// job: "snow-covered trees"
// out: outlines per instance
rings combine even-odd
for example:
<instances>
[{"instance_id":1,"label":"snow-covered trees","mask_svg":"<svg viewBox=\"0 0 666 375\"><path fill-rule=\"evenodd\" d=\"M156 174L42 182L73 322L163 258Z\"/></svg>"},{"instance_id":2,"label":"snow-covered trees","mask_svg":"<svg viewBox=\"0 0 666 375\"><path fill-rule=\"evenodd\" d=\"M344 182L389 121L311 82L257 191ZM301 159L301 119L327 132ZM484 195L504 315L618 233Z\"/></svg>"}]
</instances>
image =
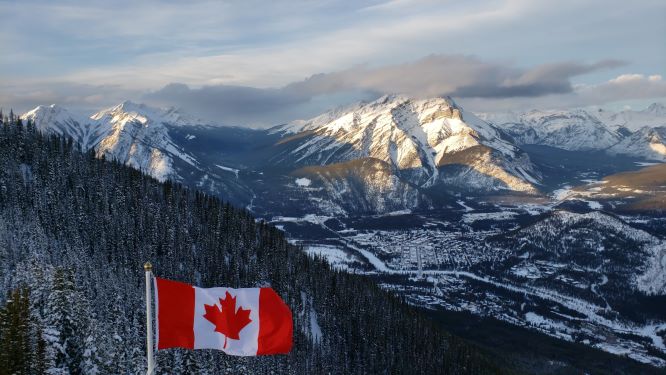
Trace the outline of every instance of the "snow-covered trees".
<instances>
[{"instance_id":1,"label":"snow-covered trees","mask_svg":"<svg viewBox=\"0 0 666 375\"><path fill-rule=\"evenodd\" d=\"M29 374L31 371L31 364L37 348L32 345L31 335L33 328L29 306L29 293L26 288L12 290L9 294L4 308L0 309L0 374Z\"/></svg>"},{"instance_id":2,"label":"snow-covered trees","mask_svg":"<svg viewBox=\"0 0 666 375\"><path fill-rule=\"evenodd\" d=\"M10 367L3 363L26 363L25 356L35 356L40 361L29 361L41 370L12 370L8 373L87 374L140 374L145 372L145 311L143 303L143 262L150 259L158 275L206 287L215 286L246 287L271 285L295 311L308 311L294 321L294 350L287 356L247 358L230 357L218 352L169 350L156 353L160 374L282 373L295 374L326 373L462 373L469 369L490 368L474 349L464 345L449 345L450 337L402 301L380 290L370 279L331 270L323 261L307 257L300 249L289 244L278 229L257 221L246 211L233 207L216 197L187 189L173 182L161 183L117 162L97 159L92 153L82 154L71 140L38 134L33 127L6 120L0 128L0 294L26 287L1 305L0 343L13 349L0 353L0 371ZM312 317L314 313L322 338L315 343L311 338ZM309 297L305 307L301 292Z\"/></svg>"},{"instance_id":3,"label":"snow-covered trees","mask_svg":"<svg viewBox=\"0 0 666 375\"><path fill-rule=\"evenodd\" d=\"M53 282L47 303L47 308L43 315L44 323L47 329L46 339L52 365L49 373L56 374L99 374L101 361L98 355L97 345L102 341L95 328L96 323L92 318L91 308L82 293L76 290L73 270L57 268L53 276Z\"/></svg>"}]
</instances>

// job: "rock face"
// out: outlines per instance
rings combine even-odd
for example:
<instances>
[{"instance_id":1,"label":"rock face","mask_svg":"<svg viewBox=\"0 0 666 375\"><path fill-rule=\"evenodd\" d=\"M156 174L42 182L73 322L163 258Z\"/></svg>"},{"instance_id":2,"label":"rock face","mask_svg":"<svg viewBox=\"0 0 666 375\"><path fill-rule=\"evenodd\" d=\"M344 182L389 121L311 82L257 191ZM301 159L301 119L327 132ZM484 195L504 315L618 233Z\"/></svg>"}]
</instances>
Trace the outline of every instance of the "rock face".
<instances>
[{"instance_id":1,"label":"rock face","mask_svg":"<svg viewBox=\"0 0 666 375\"><path fill-rule=\"evenodd\" d=\"M323 166L310 166L297 170L293 174L314 181L310 187L311 195L316 197L319 210L332 213L359 212L387 212L396 211L407 208L429 207L430 203L426 196L420 193L419 189L401 179L393 173L389 164L383 161L372 158L364 158L350 161Z\"/></svg>"},{"instance_id":2,"label":"rock face","mask_svg":"<svg viewBox=\"0 0 666 375\"><path fill-rule=\"evenodd\" d=\"M375 101L329 112L307 121L288 124L269 130L282 136L280 143L286 147L276 158L276 162L300 165L328 165L366 158L372 158L384 162L396 177L420 188L430 188L449 183L480 191L489 191L503 189L525 192L534 192L539 176L526 155L517 147L501 131L460 108L449 98L416 100L400 96L385 96ZM458 170L448 169L448 173L442 173L442 168L453 165L458 166Z\"/></svg>"}]
</instances>

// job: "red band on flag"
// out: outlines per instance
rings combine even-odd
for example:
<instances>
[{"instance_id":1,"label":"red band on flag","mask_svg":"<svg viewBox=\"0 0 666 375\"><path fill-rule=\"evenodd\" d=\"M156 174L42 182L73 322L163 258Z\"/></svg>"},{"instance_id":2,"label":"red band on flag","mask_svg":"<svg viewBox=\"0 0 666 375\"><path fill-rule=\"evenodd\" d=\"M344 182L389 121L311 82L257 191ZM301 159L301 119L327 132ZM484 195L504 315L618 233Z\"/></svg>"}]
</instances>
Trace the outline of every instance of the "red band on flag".
<instances>
[{"instance_id":1,"label":"red band on flag","mask_svg":"<svg viewBox=\"0 0 666 375\"><path fill-rule=\"evenodd\" d=\"M292 340L293 328L292 315L290 309L276 293L272 288L260 288L259 301L260 308L259 313L261 322L259 331L257 355L274 354L285 354L290 352L293 343Z\"/></svg>"},{"instance_id":2,"label":"red band on flag","mask_svg":"<svg viewBox=\"0 0 666 375\"><path fill-rule=\"evenodd\" d=\"M194 349L194 327L193 329L195 297L194 288L190 285L184 283L158 278L156 278L158 307L157 310L157 323L159 335L157 345L159 349L178 347Z\"/></svg>"}]
</instances>

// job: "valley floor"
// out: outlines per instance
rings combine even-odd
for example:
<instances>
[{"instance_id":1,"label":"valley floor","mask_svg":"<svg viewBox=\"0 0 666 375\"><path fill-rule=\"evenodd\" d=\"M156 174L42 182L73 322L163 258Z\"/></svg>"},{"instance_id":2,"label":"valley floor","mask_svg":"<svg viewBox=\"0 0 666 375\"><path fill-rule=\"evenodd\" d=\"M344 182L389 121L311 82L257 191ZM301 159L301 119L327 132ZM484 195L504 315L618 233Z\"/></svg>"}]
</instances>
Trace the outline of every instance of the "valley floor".
<instances>
[{"instance_id":1,"label":"valley floor","mask_svg":"<svg viewBox=\"0 0 666 375\"><path fill-rule=\"evenodd\" d=\"M654 254L661 257L666 249L663 233L657 233L665 218L633 215L621 217L595 210L603 207L588 200L567 201L563 207L561 200L504 205L461 198L454 207L436 212L423 213L404 211L381 215L350 218L336 218L311 215L300 218L274 217L272 223L286 231L292 242L301 244L309 255L325 257L333 267L353 272L362 272L376 279L382 287L405 297L411 304L428 309L445 321L455 312L468 313L480 318L489 318L590 348L594 348L657 367L666 367L666 298L662 295L647 296L636 289L642 275L636 269L643 270L650 265L634 266L633 272L620 266L624 262L617 253ZM555 233L553 227L566 226L567 232ZM589 236L583 244L576 241L582 236Z\"/></svg>"}]
</instances>

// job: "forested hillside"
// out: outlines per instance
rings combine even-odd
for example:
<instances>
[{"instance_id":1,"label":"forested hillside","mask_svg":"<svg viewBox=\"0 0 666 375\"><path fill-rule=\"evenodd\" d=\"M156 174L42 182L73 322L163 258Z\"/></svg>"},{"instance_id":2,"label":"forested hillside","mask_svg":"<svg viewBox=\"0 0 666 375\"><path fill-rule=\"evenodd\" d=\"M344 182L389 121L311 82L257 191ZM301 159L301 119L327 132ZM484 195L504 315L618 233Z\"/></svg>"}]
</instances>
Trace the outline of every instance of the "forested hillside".
<instances>
[{"instance_id":1,"label":"forested hillside","mask_svg":"<svg viewBox=\"0 0 666 375\"><path fill-rule=\"evenodd\" d=\"M150 259L157 275L203 286L253 287L270 285L282 296L294 313L294 350L287 356L241 358L210 351L165 350L157 353L158 374L282 373L299 374L330 373L424 373L501 373L471 346L450 337L415 310L385 292L364 277L330 270L322 260L309 258L299 248L289 245L280 231L253 218L248 212L232 207L217 198L167 182L163 183L119 163L97 159L92 152L83 153L72 140L39 134L33 125L10 117L4 119L0 131L0 292L8 298L0 303L0 374L145 374L145 325L142 264Z\"/></svg>"}]
</instances>

